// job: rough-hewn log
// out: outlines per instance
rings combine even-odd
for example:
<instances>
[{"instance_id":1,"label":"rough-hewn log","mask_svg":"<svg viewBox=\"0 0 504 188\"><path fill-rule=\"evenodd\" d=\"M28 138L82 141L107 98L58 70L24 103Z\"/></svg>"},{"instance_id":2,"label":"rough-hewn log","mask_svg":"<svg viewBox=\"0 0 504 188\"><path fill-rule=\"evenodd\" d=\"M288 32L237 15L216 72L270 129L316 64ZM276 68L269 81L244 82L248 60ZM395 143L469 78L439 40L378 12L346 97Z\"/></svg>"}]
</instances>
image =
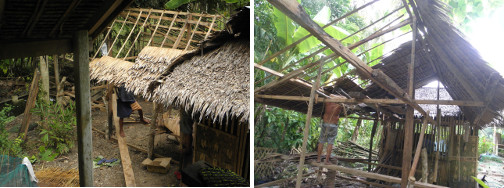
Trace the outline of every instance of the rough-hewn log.
<instances>
[{"instance_id":1,"label":"rough-hewn log","mask_svg":"<svg viewBox=\"0 0 504 188\"><path fill-rule=\"evenodd\" d=\"M324 98L319 98L317 102L330 102L343 103L356 104L361 103L376 104L374 103L381 104L406 104L404 101L395 99L342 99L336 98L332 99ZM418 104L433 104L446 105L469 106L483 106L485 103L478 101L470 101L448 100L413 100ZM296 96L274 95L253 95L257 98L270 99L287 100L298 101L308 101L309 97Z\"/></svg>"},{"instance_id":2,"label":"rough-hewn log","mask_svg":"<svg viewBox=\"0 0 504 188\"><path fill-rule=\"evenodd\" d=\"M24 112L24 117L22 121L21 127L19 130L18 137L22 136L20 135L22 134L23 135L23 139L26 140L27 130L28 132L29 123L31 115L30 110L34 107L38 92L38 88L40 76L40 73L37 68L34 73L34 74L30 87L28 100L27 100Z\"/></svg>"},{"instance_id":3,"label":"rough-hewn log","mask_svg":"<svg viewBox=\"0 0 504 188\"><path fill-rule=\"evenodd\" d=\"M380 180L393 183L400 183L401 179L397 177L390 176L374 173L367 172L355 169L334 165L325 165L321 163L317 163L313 162L314 163L310 163L314 166L323 167L329 169L338 171L358 176L366 177L367 178ZM447 188L443 186L442 186L425 183L420 183L416 182L415 186L420 187L441 188Z\"/></svg>"}]
</instances>

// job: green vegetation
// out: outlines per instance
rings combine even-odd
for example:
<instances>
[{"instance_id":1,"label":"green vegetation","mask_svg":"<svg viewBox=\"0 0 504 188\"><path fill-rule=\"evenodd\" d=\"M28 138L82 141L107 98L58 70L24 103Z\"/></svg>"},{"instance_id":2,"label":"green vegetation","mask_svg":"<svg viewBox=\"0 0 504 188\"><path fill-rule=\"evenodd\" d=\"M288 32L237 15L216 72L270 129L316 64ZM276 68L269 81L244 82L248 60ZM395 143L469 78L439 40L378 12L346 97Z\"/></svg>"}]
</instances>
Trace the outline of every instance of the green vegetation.
<instances>
[{"instance_id":1,"label":"green vegetation","mask_svg":"<svg viewBox=\"0 0 504 188\"><path fill-rule=\"evenodd\" d=\"M68 153L74 145L75 136L75 132L74 128L76 125L75 109L73 101L68 106L64 107L57 104L47 104L40 100L38 100L34 109L32 109L32 113L40 116L44 118L41 122L40 131L41 139L42 146L39 147L39 156L41 160L51 161L52 160L59 155Z\"/></svg>"},{"instance_id":2,"label":"green vegetation","mask_svg":"<svg viewBox=\"0 0 504 188\"><path fill-rule=\"evenodd\" d=\"M15 117L11 116L6 115L11 109L10 105L0 110L0 154L13 156L18 157L22 155L22 149L21 145L22 141L21 139L17 138L13 140L9 139L9 134L6 128L6 124L12 121Z\"/></svg>"},{"instance_id":3,"label":"green vegetation","mask_svg":"<svg viewBox=\"0 0 504 188\"><path fill-rule=\"evenodd\" d=\"M301 147L306 118L306 114L274 107L267 106L256 104L255 139L255 147L277 148L280 152L285 153ZM265 0L254 1L255 7L254 31L255 49L254 62L258 63L267 57L309 34L305 29L301 27ZM330 55L333 51L327 50L322 53L323 54L301 60L322 47L322 43L314 37L310 37L281 55L265 63L264 66L277 70L283 69L284 74L316 61L324 56ZM353 4L349 0L325 1L301 1L301 4L316 23L323 26L353 9ZM345 45L349 45L360 40L370 33L360 32L354 35L350 35L366 25L363 17L355 14L342 21L325 28L326 32L337 39L346 39L341 41ZM338 77L352 70L348 63L340 64L345 61L340 57L324 64L324 70L340 65L320 78L323 83ZM341 118L340 127L337 139L341 141L349 140L353 132L357 120ZM308 150L312 151L316 149L318 143L320 118L312 118L310 125L310 132L308 140ZM383 45L363 54L360 58L371 65L378 63L378 61L370 62L383 54ZM364 121L364 126L360 129L363 139L357 140L360 145L369 145L372 121ZM260 87L272 81L274 77L267 78L268 74L262 71L254 71L255 88ZM378 39L353 50L354 52L359 53L371 48L379 43L381 39ZM307 71L301 78L312 82L316 76L315 68ZM364 85L365 83L357 79L358 83Z\"/></svg>"}]
</instances>

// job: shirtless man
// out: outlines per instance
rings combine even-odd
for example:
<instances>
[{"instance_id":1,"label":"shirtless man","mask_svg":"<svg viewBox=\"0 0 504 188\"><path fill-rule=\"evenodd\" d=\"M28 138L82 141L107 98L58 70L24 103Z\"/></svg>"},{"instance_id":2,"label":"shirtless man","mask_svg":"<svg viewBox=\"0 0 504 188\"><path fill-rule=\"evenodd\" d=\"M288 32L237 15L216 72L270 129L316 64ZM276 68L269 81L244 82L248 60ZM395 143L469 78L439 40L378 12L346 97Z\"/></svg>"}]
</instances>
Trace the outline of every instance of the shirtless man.
<instances>
[{"instance_id":1,"label":"shirtless man","mask_svg":"<svg viewBox=\"0 0 504 188\"><path fill-rule=\"evenodd\" d=\"M321 126L321 132L320 134L318 148L317 163L321 163L321 156L323 149L325 143L327 143L326 157L325 162L326 165L331 165L330 158L333 145L335 140L337 136L338 130L339 115L342 109L342 105L335 103L326 103L325 106L323 116L323 122Z\"/></svg>"}]
</instances>

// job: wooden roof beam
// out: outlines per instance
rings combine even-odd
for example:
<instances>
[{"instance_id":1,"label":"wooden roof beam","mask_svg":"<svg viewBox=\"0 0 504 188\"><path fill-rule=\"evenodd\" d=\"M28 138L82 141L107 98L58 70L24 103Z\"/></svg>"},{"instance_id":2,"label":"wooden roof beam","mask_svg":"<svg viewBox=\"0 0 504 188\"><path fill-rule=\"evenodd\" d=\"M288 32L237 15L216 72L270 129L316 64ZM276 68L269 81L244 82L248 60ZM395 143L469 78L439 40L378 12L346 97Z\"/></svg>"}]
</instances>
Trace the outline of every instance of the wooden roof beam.
<instances>
[{"instance_id":1,"label":"wooden roof beam","mask_svg":"<svg viewBox=\"0 0 504 188\"><path fill-rule=\"evenodd\" d=\"M72 51L72 42L68 39L55 39L53 40L29 41L28 42L12 41L8 41L0 42L0 59L17 58L30 57L46 55L60 54L71 53Z\"/></svg>"},{"instance_id":2,"label":"wooden roof beam","mask_svg":"<svg viewBox=\"0 0 504 188\"><path fill-rule=\"evenodd\" d=\"M5 4L6 0L0 0L0 28L1 28L3 21L2 21L5 8Z\"/></svg>"},{"instance_id":3,"label":"wooden roof beam","mask_svg":"<svg viewBox=\"0 0 504 188\"><path fill-rule=\"evenodd\" d=\"M322 61L326 61L334 59L341 56L342 55L333 50L335 52L327 56L323 57L315 62L306 65L300 68L289 73L280 79L275 82L271 82L267 84L256 90L256 93L263 90L267 89L284 82L291 78L293 78L306 73L303 71L318 64ZM377 32L366 38L353 44L348 47L345 47L338 41L339 44L346 49L353 55L354 55L356 60L357 59L365 66L371 68L368 66L352 53L349 49L353 49L365 43L366 42L383 35L394 30L399 28L409 23L406 20L402 22L383 31L379 32ZM330 36L321 29L327 36L334 40L337 40ZM326 44L328 46L321 49L322 50L324 50L328 48L332 48L330 46ZM318 39L322 41L320 38ZM346 57L347 61L348 63L348 60ZM315 24L313 21L312 22Z\"/></svg>"},{"instance_id":4,"label":"wooden roof beam","mask_svg":"<svg viewBox=\"0 0 504 188\"><path fill-rule=\"evenodd\" d=\"M54 36L58 28L60 28L62 24L68 17L71 12L80 4L81 0L73 0L66 10L64 14L59 18L57 22L54 26L49 35L50 36Z\"/></svg>"},{"instance_id":5,"label":"wooden roof beam","mask_svg":"<svg viewBox=\"0 0 504 188\"><path fill-rule=\"evenodd\" d=\"M349 99L333 99L325 98L323 99L318 99L317 102L334 102L339 103L358 104L362 103L375 104L406 104L404 101L396 99L357 99L353 98ZM472 106L481 107L485 105L483 101L471 101L449 100L413 100L418 104L427 104L434 105L432 104L447 105L468 106ZM269 99L283 100L300 101L308 101L308 97L298 96L273 95L255 95L254 97L258 98Z\"/></svg>"},{"instance_id":6,"label":"wooden roof beam","mask_svg":"<svg viewBox=\"0 0 504 188\"><path fill-rule=\"evenodd\" d=\"M367 78L378 84L378 85L406 103L412 106L428 119L432 122L434 122L430 117L419 105L415 103L409 95L402 89L389 77L380 70L374 70L363 62L346 47L342 45L339 41L333 38L329 35L317 24L312 20L310 18L299 3L294 0L277 0L279 1L267 0L285 14L295 21L325 44L330 47L330 49L339 54L355 67L360 75L365 78Z\"/></svg>"},{"instance_id":7,"label":"wooden roof beam","mask_svg":"<svg viewBox=\"0 0 504 188\"><path fill-rule=\"evenodd\" d=\"M25 28L23 32L23 35L28 36L30 35L38 21L44 10L46 5L47 5L48 0L39 0L32 15Z\"/></svg>"}]
</instances>

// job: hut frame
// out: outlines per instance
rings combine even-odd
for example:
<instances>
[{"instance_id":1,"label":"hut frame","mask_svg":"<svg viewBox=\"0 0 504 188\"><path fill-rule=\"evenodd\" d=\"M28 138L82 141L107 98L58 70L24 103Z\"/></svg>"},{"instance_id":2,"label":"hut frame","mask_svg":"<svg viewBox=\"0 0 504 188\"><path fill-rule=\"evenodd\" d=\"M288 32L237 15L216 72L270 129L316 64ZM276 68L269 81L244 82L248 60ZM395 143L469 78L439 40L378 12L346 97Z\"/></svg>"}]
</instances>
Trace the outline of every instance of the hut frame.
<instances>
[{"instance_id":1,"label":"hut frame","mask_svg":"<svg viewBox=\"0 0 504 188\"><path fill-rule=\"evenodd\" d=\"M366 104L368 109L358 107L353 111L363 117L385 122L385 116L404 126L404 144L402 169L403 173L400 182L402 187L416 183L410 180L414 175L420 154L420 148L416 149L412 160L414 131L422 132L419 137L423 139L425 131L414 130L414 114L415 109L425 121L423 130L431 131L433 126L440 127L440 116L433 118L432 114L440 115L439 111L431 114L419 104L458 105L465 117L460 120L469 123L470 131L460 133L466 135L476 135L478 129L490 123L499 116L498 112L504 108L504 104L498 93L504 93L503 79L497 72L489 67L451 24L445 13L447 6L435 0L425 1L403 0L401 6L371 24L375 24L387 17L393 15L397 18L392 21L384 23L382 27L362 40L346 46L340 43L347 38L336 39L326 33L323 29L377 2L377 0L369 2L322 27L315 23L295 0L268 1L311 34L308 35L254 64L255 70L267 73L265 78L254 83L263 85L255 89L254 98L256 102L307 113L307 118L296 186L300 188L310 118L321 114L324 102L336 102L346 104ZM359 57L371 48L356 55L351 51L365 43L398 29L409 24L412 29L413 42L405 43L392 52L365 63ZM293 64L308 60L328 49L335 53L328 55L322 55L320 59L313 61L298 69L286 72L287 68L276 70L263 66L268 62L293 48L311 36L315 37L324 44L319 49ZM436 79L442 81L448 92L455 100L415 100L414 90ZM320 84L320 77L335 68L349 62L355 68L348 73L324 84ZM321 68L335 58L343 58L343 63L327 68ZM373 83L364 88L354 83L355 78ZM357 174L377 179L374 173L348 172L352 174ZM406 9L408 18L401 18L405 15L394 14L399 9ZM305 79L306 75L318 70L318 75ZM332 93L346 96L339 98L328 98ZM374 47L380 46L398 38L391 38ZM429 183L421 186L417 181L416 186L437 187ZM382 63L371 67L370 63L381 60ZM391 182L395 182L395 178L384 178ZM383 114L374 119L372 114ZM360 32L370 26L366 27L350 35ZM422 146L421 139L415 139L421 141L417 145ZM460 125L452 123L448 126ZM462 130L460 127L452 130ZM455 47L455 43L460 45Z\"/></svg>"}]
</instances>

